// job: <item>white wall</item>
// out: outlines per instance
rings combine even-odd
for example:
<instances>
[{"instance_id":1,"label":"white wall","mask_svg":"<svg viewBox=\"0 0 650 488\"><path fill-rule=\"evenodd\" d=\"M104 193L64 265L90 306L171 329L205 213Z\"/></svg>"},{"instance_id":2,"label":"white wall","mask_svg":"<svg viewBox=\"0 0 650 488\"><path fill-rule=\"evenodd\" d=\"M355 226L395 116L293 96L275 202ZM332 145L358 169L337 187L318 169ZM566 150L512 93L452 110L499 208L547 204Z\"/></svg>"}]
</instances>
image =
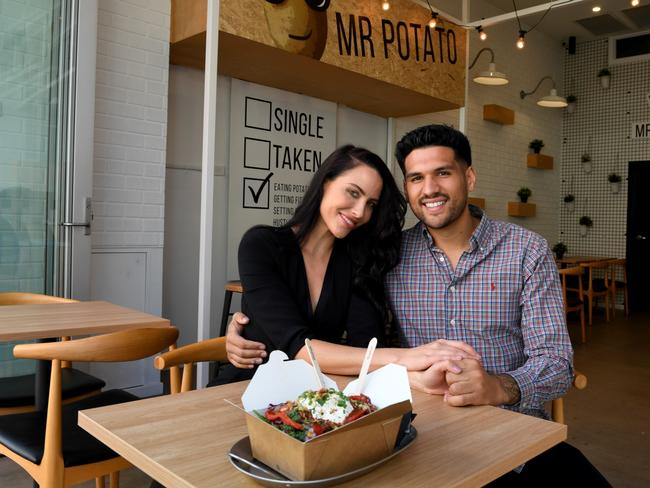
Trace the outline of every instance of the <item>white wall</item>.
<instances>
[{"instance_id":1,"label":"white wall","mask_svg":"<svg viewBox=\"0 0 650 488\"><path fill-rule=\"evenodd\" d=\"M159 315L162 311L162 266L164 234L164 206L170 13L170 1L144 0L136 2L124 0L99 0L98 20L93 198L94 202L94 217L92 241L92 299L103 299ZM119 378L112 375L113 368L94 367L93 372L108 379L113 385L126 386L135 384L152 385L158 382L158 372L152 368L150 359L137 366L137 372L122 372Z\"/></svg>"}]
</instances>

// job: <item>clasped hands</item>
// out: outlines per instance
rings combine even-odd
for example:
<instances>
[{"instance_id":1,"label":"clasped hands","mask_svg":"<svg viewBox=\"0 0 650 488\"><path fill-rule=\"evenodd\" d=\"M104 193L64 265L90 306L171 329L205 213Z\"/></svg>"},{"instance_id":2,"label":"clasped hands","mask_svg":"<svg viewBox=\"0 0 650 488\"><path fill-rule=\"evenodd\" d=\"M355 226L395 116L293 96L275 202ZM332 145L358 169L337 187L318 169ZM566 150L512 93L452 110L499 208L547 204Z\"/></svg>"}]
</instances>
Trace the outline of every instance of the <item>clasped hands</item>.
<instances>
[{"instance_id":1,"label":"clasped hands","mask_svg":"<svg viewBox=\"0 0 650 488\"><path fill-rule=\"evenodd\" d=\"M512 402L504 388L502 379L498 376L488 374L482 366L479 354L469 345L460 341L440 339L424 345L408 349L401 349L395 361L407 367L411 387L430 394L444 395L445 401L451 406L480 405L499 405ZM226 349L229 361L238 368L251 368L263 361L267 354L263 344L243 338L242 331L249 320L244 314L236 312L228 327Z\"/></svg>"}]
</instances>

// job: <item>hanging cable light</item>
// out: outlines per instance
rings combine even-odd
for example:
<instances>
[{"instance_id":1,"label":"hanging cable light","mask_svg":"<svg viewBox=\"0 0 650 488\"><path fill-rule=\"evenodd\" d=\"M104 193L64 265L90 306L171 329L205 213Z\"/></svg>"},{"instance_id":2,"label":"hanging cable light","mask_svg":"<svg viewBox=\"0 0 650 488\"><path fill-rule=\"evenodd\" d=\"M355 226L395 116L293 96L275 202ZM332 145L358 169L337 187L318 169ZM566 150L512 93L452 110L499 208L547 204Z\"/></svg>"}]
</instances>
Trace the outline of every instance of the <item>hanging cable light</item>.
<instances>
[{"instance_id":1,"label":"hanging cable light","mask_svg":"<svg viewBox=\"0 0 650 488\"><path fill-rule=\"evenodd\" d=\"M522 49L525 47L525 36L527 32L524 30L520 30L519 32L519 36L517 39L516 44L517 48Z\"/></svg>"},{"instance_id":2,"label":"hanging cable light","mask_svg":"<svg viewBox=\"0 0 650 488\"><path fill-rule=\"evenodd\" d=\"M477 26L476 29L479 35L479 37L481 41L485 41L487 38L488 37L486 32L483 30L482 26Z\"/></svg>"},{"instance_id":3,"label":"hanging cable light","mask_svg":"<svg viewBox=\"0 0 650 488\"><path fill-rule=\"evenodd\" d=\"M382 4L382 8L385 12L386 11L390 9L390 2L389 4L388 0L384 0Z\"/></svg>"},{"instance_id":4,"label":"hanging cable light","mask_svg":"<svg viewBox=\"0 0 650 488\"><path fill-rule=\"evenodd\" d=\"M640 2L639 0L631 0L631 5L634 7L638 6Z\"/></svg>"}]
</instances>

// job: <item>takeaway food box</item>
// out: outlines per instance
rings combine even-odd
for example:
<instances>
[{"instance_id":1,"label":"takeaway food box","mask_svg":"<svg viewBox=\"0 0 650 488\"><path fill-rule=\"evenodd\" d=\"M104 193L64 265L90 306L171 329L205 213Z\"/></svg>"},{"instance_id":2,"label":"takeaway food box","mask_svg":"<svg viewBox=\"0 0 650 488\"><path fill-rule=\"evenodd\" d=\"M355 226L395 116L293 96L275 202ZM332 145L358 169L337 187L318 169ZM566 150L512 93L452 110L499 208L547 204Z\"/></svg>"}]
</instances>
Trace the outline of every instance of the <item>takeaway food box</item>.
<instances>
[{"instance_id":1,"label":"takeaway food box","mask_svg":"<svg viewBox=\"0 0 650 488\"><path fill-rule=\"evenodd\" d=\"M245 413L253 457L292 480L299 481L322 479L341 475L383 459L393 452L400 427L402 416L412 410L411 395L406 368L395 364L389 364L367 375L362 392L369 397L378 410L343 426L303 442L281 431L258 417L254 411L263 413L270 404L278 404L295 399L306 390L319 390L313 367L304 360L291 360L281 351L273 351L267 363L259 367L241 398ZM355 393L358 380L354 380L342 391L347 395ZM323 375L325 387L339 389L335 381Z\"/></svg>"}]
</instances>

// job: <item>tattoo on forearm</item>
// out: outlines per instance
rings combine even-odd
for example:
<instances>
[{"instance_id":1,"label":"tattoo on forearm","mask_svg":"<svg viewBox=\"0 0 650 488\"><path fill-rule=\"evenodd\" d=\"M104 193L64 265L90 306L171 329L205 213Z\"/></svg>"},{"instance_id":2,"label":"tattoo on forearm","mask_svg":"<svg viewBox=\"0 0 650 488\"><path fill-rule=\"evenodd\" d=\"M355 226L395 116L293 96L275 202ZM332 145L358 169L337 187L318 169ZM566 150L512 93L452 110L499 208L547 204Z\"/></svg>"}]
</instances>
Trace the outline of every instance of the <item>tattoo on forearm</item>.
<instances>
[{"instance_id":1,"label":"tattoo on forearm","mask_svg":"<svg viewBox=\"0 0 650 488\"><path fill-rule=\"evenodd\" d=\"M520 398L520 390L516 381L509 375L505 374L497 375L497 376L507 396L507 401L503 404L511 405L519 402Z\"/></svg>"}]
</instances>

